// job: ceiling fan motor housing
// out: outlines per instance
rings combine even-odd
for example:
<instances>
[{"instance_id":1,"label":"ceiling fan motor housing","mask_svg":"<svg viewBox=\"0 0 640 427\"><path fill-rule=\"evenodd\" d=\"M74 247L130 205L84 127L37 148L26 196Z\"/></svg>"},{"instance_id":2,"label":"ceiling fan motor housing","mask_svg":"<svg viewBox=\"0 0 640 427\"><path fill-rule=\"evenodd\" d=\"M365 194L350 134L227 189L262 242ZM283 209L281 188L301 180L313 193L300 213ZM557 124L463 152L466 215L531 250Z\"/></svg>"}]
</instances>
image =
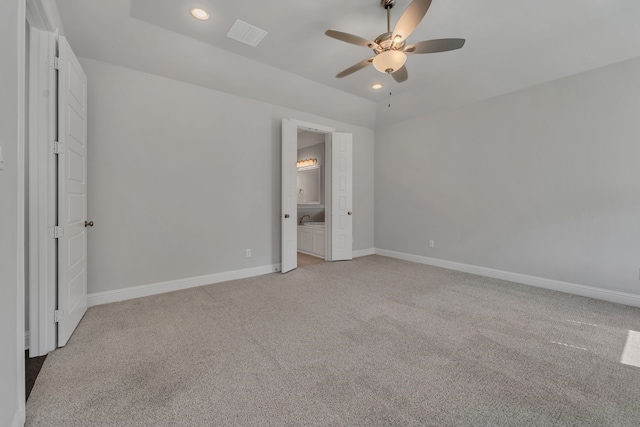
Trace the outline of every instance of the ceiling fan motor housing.
<instances>
[{"instance_id":1,"label":"ceiling fan motor housing","mask_svg":"<svg viewBox=\"0 0 640 427\"><path fill-rule=\"evenodd\" d=\"M384 51L393 49L396 50L402 50L405 44L404 40L400 39L395 41L392 38L394 33L388 32L380 35L375 39L375 43L379 46L376 46L372 49L376 55Z\"/></svg>"}]
</instances>

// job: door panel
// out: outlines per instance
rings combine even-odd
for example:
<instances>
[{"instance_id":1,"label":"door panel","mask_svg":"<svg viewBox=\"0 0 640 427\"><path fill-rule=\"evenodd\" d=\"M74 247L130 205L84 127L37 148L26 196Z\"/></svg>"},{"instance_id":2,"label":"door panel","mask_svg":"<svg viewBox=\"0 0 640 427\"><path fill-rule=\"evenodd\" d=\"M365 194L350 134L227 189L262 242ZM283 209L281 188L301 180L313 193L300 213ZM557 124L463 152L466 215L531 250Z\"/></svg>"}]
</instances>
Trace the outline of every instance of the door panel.
<instances>
[{"instance_id":1,"label":"door panel","mask_svg":"<svg viewBox=\"0 0 640 427\"><path fill-rule=\"evenodd\" d=\"M297 141L297 125L287 119L283 119L282 124L282 164L281 201L282 205L281 210L281 272L285 273L297 268L297 223L296 219L297 215L297 169L296 165Z\"/></svg>"},{"instance_id":2,"label":"door panel","mask_svg":"<svg viewBox=\"0 0 640 427\"><path fill-rule=\"evenodd\" d=\"M57 117L57 73L50 65L51 58L56 57L57 43L55 34L31 27L30 31L29 120L29 245L29 357L33 357L45 355L56 348L57 325L54 321L54 312L57 306L57 241L51 238L49 230L57 223L57 156L51 151L50 142L56 139Z\"/></svg>"},{"instance_id":3,"label":"door panel","mask_svg":"<svg viewBox=\"0 0 640 427\"><path fill-rule=\"evenodd\" d=\"M64 231L58 241L58 310L63 313L58 322L58 346L65 346L87 309L87 243L85 221L87 217L87 132L86 128L87 110L87 79L77 59L73 53L65 37L61 36L59 42L60 67L58 74L58 139L62 148L58 156L58 225Z\"/></svg>"},{"instance_id":4,"label":"door panel","mask_svg":"<svg viewBox=\"0 0 640 427\"><path fill-rule=\"evenodd\" d=\"M331 260L352 260L352 220L353 216L352 207L352 134L333 132L332 139L331 159L332 165L332 192L331 215L332 219L331 230Z\"/></svg>"}]
</instances>

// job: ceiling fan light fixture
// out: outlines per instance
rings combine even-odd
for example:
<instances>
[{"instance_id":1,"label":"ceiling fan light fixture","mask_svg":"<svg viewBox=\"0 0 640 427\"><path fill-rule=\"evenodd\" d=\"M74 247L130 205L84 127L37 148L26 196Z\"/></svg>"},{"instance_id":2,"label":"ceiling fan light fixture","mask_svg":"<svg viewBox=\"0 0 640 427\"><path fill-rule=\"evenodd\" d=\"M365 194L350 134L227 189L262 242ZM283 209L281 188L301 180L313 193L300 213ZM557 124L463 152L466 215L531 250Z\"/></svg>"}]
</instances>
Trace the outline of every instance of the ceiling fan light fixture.
<instances>
[{"instance_id":1,"label":"ceiling fan light fixture","mask_svg":"<svg viewBox=\"0 0 640 427\"><path fill-rule=\"evenodd\" d=\"M405 53L401 51L397 50L387 50L377 55L373 60L373 65L378 71L382 73L386 73L390 74L400 69L406 63L407 57Z\"/></svg>"},{"instance_id":2,"label":"ceiling fan light fixture","mask_svg":"<svg viewBox=\"0 0 640 427\"><path fill-rule=\"evenodd\" d=\"M372 64L376 70L382 73L391 74L396 83L402 83L408 80L408 71L404 65L407 59L407 54L422 54L451 51L462 48L466 40L452 38L427 40L406 45L406 41L411 35L423 19L430 7L432 0L412 0L400 17L393 29L391 27L391 9L396 4L396 0L378 0L386 11L387 19L387 27L386 32L380 35L373 41L355 35L334 30L326 30L325 35L347 43L372 49L375 55L348 68L337 74L335 78L342 78L352 74Z\"/></svg>"}]
</instances>

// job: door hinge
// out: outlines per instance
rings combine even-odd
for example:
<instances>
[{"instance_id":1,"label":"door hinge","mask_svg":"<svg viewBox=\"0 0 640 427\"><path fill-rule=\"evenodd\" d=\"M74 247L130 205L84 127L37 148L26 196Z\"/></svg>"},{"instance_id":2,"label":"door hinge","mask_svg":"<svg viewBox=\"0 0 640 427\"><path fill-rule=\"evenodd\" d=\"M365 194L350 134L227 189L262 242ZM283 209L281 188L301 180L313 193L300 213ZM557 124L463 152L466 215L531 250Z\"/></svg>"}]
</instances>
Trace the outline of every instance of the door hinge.
<instances>
[{"instance_id":1,"label":"door hinge","mask_svg":"<svg viewBox=\"0 0 640 427\"><path fill-rule=\"evenodd\" d=\"M54 227L50 227L49 232L50 238L57 239L63 237L64 237L64 227L60 226L52 226Z\"/></svg>"},{"instance_id":2,"label":"door hinge","mask_svg":"<svg viewBox=\"0 0 640 427\"><path fill-rule=\"evenodd\" d=\"M52 57L51 65L55 70L59 70L62 65L62 62L59 57Z\"/></svg>"},{"instance_id":3,"label":"door hinge","mask_svg":"<svg viewBox=\"0 0 640 427\"><path fill-rule=\"evenodd\" d=\"M51 151L55 154L60 154L64 152L64 143L59 141L53 141L51 144Z\"/></svg>"},{"instance_id":4,"label":"door hinge","mask_svg":"<svg viewBox=\"0 0 640 427\"><path fill-rule=\"evenodd\" d=\"M63 320L64 318L64 311L62 310L54 310L54 323L57 323Z\"/></svg>"}]
</instances>

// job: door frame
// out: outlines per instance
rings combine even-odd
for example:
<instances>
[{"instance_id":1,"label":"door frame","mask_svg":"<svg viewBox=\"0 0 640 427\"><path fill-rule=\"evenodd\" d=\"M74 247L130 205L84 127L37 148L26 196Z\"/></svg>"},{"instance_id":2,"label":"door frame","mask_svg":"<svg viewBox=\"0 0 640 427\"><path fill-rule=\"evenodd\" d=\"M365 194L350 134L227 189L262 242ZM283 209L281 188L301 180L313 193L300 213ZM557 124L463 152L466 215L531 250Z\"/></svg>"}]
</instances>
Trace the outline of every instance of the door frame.
<instances>
[{"instance_id":1,"label":"door frame","mask_svg":"<svg viewBox=\"0 0 640 427\"><path fill-rule=\"evenodd\" d=\"M294 119L287 119L295 125L298 130L324 134L325 138L324 190L325 200L325 261L333 261L333 255L332 250L333 244L332 240L333 220L332 215L333 197L332 186L334 170L332 163L333 141L333 136L336 132L335 128ZM281 255L284 254L284 248L281 248ZM281 194L281 201L286 195ZM283 172L285 165L281 165ZM281 245L285 244L281 238ZM297 244L297 232L296 234L296 246ZM284 215L285 211L280 214ZM295 148L297 151L297 144Z\"/></svg>"},{"instance_id":2,"label":"door frame","mask_svg":"<svg viewBox=\"0 0 640 427\"><path fill-rule=\"evenodd\" d=\"M56 223L57 210L56 199L56 159L51 147L56 137L56 74L50 62L51 52L56 53L56 37L53 33L32 27L30 31L29 94L29 188L28 192L29 214L28 228L29 232L28 252L29 268L29 357L43 356L56 348L56 326L54 320L57 299L56 286L56 264L57 252L56 241L51 237L52 228Z\"/></svg>"}]
</instances>

